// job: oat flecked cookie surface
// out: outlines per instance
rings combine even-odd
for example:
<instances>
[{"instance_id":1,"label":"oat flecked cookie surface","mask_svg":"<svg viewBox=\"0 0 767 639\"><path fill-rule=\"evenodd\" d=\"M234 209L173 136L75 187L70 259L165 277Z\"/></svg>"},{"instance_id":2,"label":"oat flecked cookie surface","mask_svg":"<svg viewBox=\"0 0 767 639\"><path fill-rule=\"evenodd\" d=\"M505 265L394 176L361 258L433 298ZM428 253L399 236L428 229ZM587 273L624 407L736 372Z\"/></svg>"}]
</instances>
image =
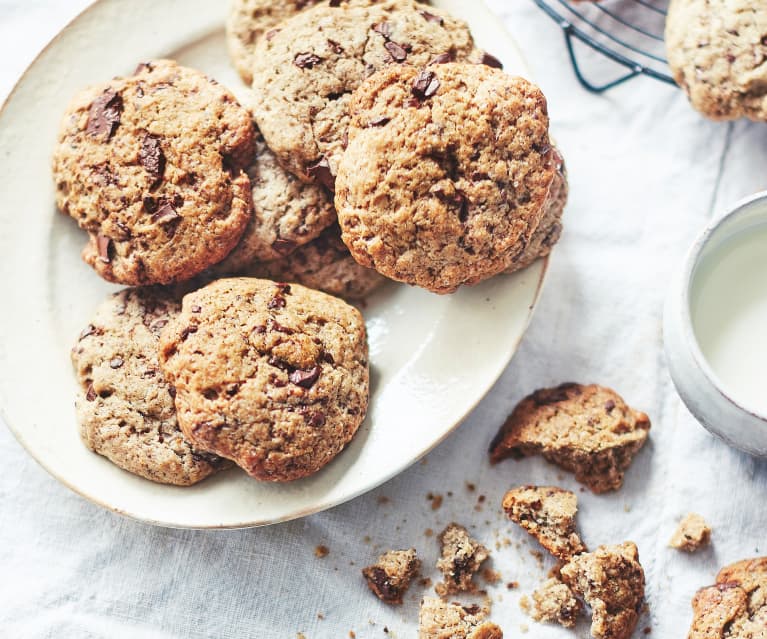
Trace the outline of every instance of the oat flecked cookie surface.
<instances>
[{"instance_id":1,"label":"oat flecked cookie surface","mask_svg":"<svg viewBox=\"0 0 767 639\"><path fill-rule=\"evenodd\" d=\"M311 475L332 460L353 437L366 415L369 388L368 357L365 324L360 312L339 299L299 286L249 278L222 279L184 297L181 313L162 330L159 356L163 370L176 388L176 408L181 429L193 443L236 462L254 478L271 481L288 481Z\"/></svg>"},{"instance_id":2,"label":"oat flecked cookie surface","mask_svg":"<svg viewBox=\"0 0 767 639\"><path fill-rule=\"evenodd\" d=\"M518 524L539 541L543 547L559 559L567 561L573 556L587 550L576 530L577 496L572 492L556 487L523 486L507 492L503 499L502 507L511 520Z\"/></svg>"},{"instance_id":3,"label":"oat flecked cookie surface","mask_svg":"<svg viewBox=\"0 0 767 639\"><path fill-rule=\"evenodd\" d=\"M723 568L717 576L716 584L698 591L692 602L694 618L687 639L767 639L767 556L738 562Z\"/></svg>"},{"instance_id":4,"label":"oat flecked cookie surface","mask_svg":"<svg viewBox=\"0 0 767 639\"><path fill-rule=\"evenodd\" d=\"M510 268L525 252L555 191L554 184L562 160L550 143L546 100L538 88L525 80L484 65L447 63L420 68L406 66L386 68L370 78L354 93L350 108L352 115L347 148L339 166L335 200L344 241L357 261L389 277L439 293L451 293L463 284L474 284Z\"/></svg>"},{"instance_id":5,"label":"oat flecked cookie surface","mask_svg":"<svg viewBox=\"0 0 767 639\"><path fill-rule=\"evenodd\" d=\"M438 56L451 56L458 60L467 59L473 50L473 41L467 25L434 8L407 0L382 0L376 3L353 2L312 7L283 22L279 31L258 42L253 69L254 115L269 146L276 154L281 164L305 181L318 181L332 190L339 159L344 149L351 93L372 73L384 67L405 64L423 66Z\"/></svg>"},{"instance_id":6,"label":"oat flecked cookie surface","mask_svg":"<svg viewBox=\"0 0 767 639\"><path fill-rule=\"evenodd\" d=\"M567 628L574 628L583 609L582 605L568 585L555 578L550 578L541 585L533 594L533 607L531 615L534 620L546 623L556 623Z\"/></svg>"},{"instance_id":7,"label":"oat flecked cookie surface","mask_svg":"<svg viewBox=\"0 0 767 639\"><path fill-rule=\"evenodd\" d=\"M651 424L647 415L628 406L618 394L607 388L595 385L564 384L554 388L538 390L520 402L497 434L490 448L491 462L496 463L508 457L520 459L526 456L541 454L549 461L575 473L576 479L598 494L621 488L624 473L637 453L647 440Z\"/></svg>"},{"instance_id":8,"label":"oat flecked cookie surface","mask_svg":"<svg viewBox=\"0 0 767 639\"><path fill-rule=\"evenodd\" d=\"M644 571L640 563L636 545L630 541L619 545L601 546L592 553L584 553L575 557L561 569L562 580L591 607L592 615L591 635L596 639L630 639L637 625L644 601L645 581Z\"/></svg>"},{"instance_id":9,"label":"oat flecked cookie surface","mask_svg":"<svg viewBox=\"0 0 767 639\"><path fill-rule=\"evenodd\" d=\"M487 548L471 537L466 528L455 523L451 523L443 530L438 539L441 545L441 556L437 563L437 568L443 573L443 582L438 584L435 588L436 592L441 596L464 592L473 592L477 589L472 577L479 571L483 562L489 558L490 554Z\"/></svg>"},{"instance_id":10,"label":"oat flecked cookie surface","mask_svg":"<svg viewBox=\"0 0 767 639\"><path fill-rule=\"evenodd\" d=\"M226 259L215 267L216 273L238 274L260 262L281 259L318 237L324 229L336 222L337 218L332 199L321 186L303 183L280 166L276 158L259 136L257 142L255 158L247 171L251 185L253 215L239 243Z\"/></svg>"},{"instance_id":11,"label":"oat flecked cookie surface","mask_svg":"<svg viewBox=\"0 0 767 639\"><path fill-rule=\"evenodd\" d=\"M670 541L670 546L674 548L688 552L695 552L709 545L711 540L711 529L701 515L694 513L690 513L684 517L675 531Z\"/></svg>"},{"instance_id":12,"label":"oat flecked cookie surface","mask_svg":"<svg viewBox=\"0 0 767 639\"><path fill-rule=\"evenodd\" d=\"M285 20L306 8L319 4L323 0L231 0L226 26L227 45L232 62L246 84L252 83L252 70L256 45L258 41Z\"/></svg>"},{"instance_id":13,"label":"oat flecked cookie surface","mask_svg":"<svg viewBox=\"0 0 767 639\"><path fill-rule=\"evenodd\" d=\"M82 438L87 447L104 456L121 468L155 482L186 486L195 483L232 464L216 456L193 448L183 435L178 425L173 398L174 390L161 373L158 356L160 330L181 310L180 292L156 288L125 290L110 297L102 303L72 350L72 359L79 387L76 400L76 410Z\"/></svg>"},{"instance_id":14,"label":"oat flecked cookie surface","mask_svg":"<svg viewBox=\"0 0 767 639\"><path fill-rule=\"evenodd\" d=\"M503 639L503 633L500 627L487 620L488 612L477 605L463 606L458 603L449 603L434 597L425 597L421 603L419 615L419 630L418 639Z\"/></svg>"},{"instance_id":15,"label":"oat flecked cookie surface","mask_svg":"<svg viewBox=\"0 0 767 639\"><path fill-rule=\"evenodd\" d=\"M90 234L89 242L83 251L83 259L107 280L133 285L164 284L189 279L225 257L236 246L251 216L249 179L242 169L253 159L254 131L251 117L230 92L197 71L179 66L173 61L159 60L141 64L133 76L122 78L83 91L74 98L63 119L53 159L57 206Z\"/></svg>"},{"instance_id":16,"label":"oat flecked cookie surface","mask_svg":"<svg viewBox=\"0 0 767 639\"><path fill-rule=\"evenodd\" d=\"M374 270L360 265L355 261L342 241L339 227L335 223L313 241L300 247L284 258L265 262L255 262L242 273L249 276L288 282L294 282L349 300L362 300L389 281Z\"/></svg>"},{"instance_id":17,"label":"oat flecked cookie surface","mask_svg":"<svg viewBox=\"0 0 767 639\"><path fill-rule=\"evenodd\" d=\"M370 589L378 598L387 603L395 605L403 604L403 597L409 587L412 580L420 572L421 564L414 548L406 550L395 550L384 553L378 559L376 563L362 569L362 573Z\"/></svg>"},{"instance_id":18,"label":"oat flecked cookie surface","mask_svg":"<svg viewBox=\"0 0 767 639\"><path fill-rule=\"evenodd\" d=\"M694 108L713 120L727 120L745 117L760 121L767 120L767 17L767 4L750 0L672 0L669 7L666 28L666 41L669 63L676 81L687 93Z\"/></svg>"}]
</instances>

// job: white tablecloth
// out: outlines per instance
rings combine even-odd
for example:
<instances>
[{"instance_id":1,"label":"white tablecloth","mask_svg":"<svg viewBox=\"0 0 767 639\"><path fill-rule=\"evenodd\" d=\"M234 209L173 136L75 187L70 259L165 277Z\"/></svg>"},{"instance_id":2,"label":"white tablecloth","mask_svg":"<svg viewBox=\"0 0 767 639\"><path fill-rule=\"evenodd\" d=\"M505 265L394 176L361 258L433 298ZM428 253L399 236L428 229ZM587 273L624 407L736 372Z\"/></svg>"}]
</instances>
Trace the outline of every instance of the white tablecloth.
<instances>
[{"instance_id":1,"label":"white tablecloth","mask_svg":"<svg viewBox=\"0 0 767 639\"><path fill-rule=\"evenodd\" d=\"M578 490L572 477L536 459L488 467L485 450L495 431L519 398L536 388L569 380L609 384L653 418L651 441L635 461L620 492L599 497L580 492L580 523L588 545L635 540L646 572L649 613L640 624L658 638L683 637L690 622L690 598L698 587L711 582L719 565L767 552L767 463L739 454L708 435L688 413L673 390L662 355L661 312L669 277L703 224L737 198L767 187L767 125L708 123L693 112L679 90L642 78L600 97L586 93L573 77L559 29L528 0L490 0L490 4L522 46L534 77L548 95L553 128L569 165L572 190L564 237L552 257L549 279L534 320L514 360L492 392L459 431L422 462L378 490L334 510L278 527L230 532L202 532L158 529L122 518L85 501L51 479L22 449L6 428L0 428L0 635L11 637L179 637L294 637L301 631L307 638L380 637L414 637L421 586L413 587L404 607L393 609L381 604L366 590L358 570L383 548L416 546L424 561L425 574L435 579L436 539L425 534L455 520L469 526L493 551L494 565L504 580L489 589L495 601L494 617L513 638L528 625L531 638L573 637L559 628L535 625L519 608L518 597L533 590L546 573L529 551L536 548L524 533L503 519L498 502L506 489L518 483L553 483ZM38 51L88 0L0 0L0 99ZM690 510L700 511L714 527L714 547L693 557L666 548L677 519ZM427 493L444 494L443 507L433 512ZM608 64L587 53L586 64L609 73ZM316 559L314 549L322 543L330 555ZM587 623L580 624L577 637L588 637ZM508 581L519 581L518 590L506 590Z\"/></svg>"}]
</instances>

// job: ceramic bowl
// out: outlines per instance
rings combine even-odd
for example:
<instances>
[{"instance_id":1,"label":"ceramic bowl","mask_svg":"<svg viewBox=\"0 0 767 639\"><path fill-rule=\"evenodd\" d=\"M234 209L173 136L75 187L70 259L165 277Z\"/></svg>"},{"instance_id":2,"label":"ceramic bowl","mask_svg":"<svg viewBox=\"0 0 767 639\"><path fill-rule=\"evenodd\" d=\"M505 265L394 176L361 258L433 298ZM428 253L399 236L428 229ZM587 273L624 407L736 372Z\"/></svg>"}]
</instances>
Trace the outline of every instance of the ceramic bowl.
<instances>
[{"instance_id":1,"label":"ceramic bowl","mask_svg":"<svg viewBox=\"0 0 767 639\"><path fill-rule=\"evenodd\" d=\"M664 345L671 376L679 394L690 411L704 427L730 445L755 456L767 457L767 410L757 410L724 384L705 357L695 330L693 315L693 293L705 260L707 267L722 254L719 250L735 236L760 226L767 227L767 192L762 192L741 201L725 215L706 229L690 249L682 269L675 277L666 303L664 317ZM767 376L765 376L765 391L767 395Z\"/></svg>"}]
</instances>

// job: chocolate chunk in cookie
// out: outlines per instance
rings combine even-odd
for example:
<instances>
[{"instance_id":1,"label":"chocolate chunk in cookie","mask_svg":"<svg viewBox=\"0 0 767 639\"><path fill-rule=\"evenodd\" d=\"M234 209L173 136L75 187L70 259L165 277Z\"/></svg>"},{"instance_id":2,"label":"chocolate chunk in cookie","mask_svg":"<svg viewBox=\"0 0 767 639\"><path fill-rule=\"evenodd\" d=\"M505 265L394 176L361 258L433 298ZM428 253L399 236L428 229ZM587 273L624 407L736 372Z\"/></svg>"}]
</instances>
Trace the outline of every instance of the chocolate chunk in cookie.
<instances>
[{"instance_id":1,"label":"chocolate chunk in cookie","mask_svg":"<svg viewBox=\"0 0 767 639\"><path fill-rule=\"evenodd\" d=\"M88 232L90 239L82 258L107 280L133 285L164 284L190 279L226 256L238 242L251 216L249 179L242 170L251 162L254 149L254 130L251 117L230 92L201 73L164 59L142 64L134 76L116 79L78 94L68 108L61 126L53 161L57 206Z\"/></svg>"},{"instance_id":2,"label":"chocolate chunk in cookie","mask_svg":"<svg viewBox=\"0 0 767 639\"><path fill-rule=\"evenodd\" d=\"M496 463L508 457L520 459L526 456L541 454L548 460L574 473L577 480L586 485L597 494L621 488L624 472L647 439L650 428L649 418L644 413L631 409L618 394L607 388L595 385L564 384L555 388L539 390L520 402L494 439L490 451L491 462Z\"/></svg>"}]
</instances>

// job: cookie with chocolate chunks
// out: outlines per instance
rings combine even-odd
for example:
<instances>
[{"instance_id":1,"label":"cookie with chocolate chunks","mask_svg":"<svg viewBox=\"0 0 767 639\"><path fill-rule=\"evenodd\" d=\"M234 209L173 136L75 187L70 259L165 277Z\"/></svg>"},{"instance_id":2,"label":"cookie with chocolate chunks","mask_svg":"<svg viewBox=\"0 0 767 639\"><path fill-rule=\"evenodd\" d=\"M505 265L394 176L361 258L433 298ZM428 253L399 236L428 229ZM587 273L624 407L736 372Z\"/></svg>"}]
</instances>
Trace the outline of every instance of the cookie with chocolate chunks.
<instances>
[{"instance_id":1,"label":"cookie with chocolate chunks","mask_svg":"<svg viewBox=\"0 0 767 639\"><path fill-rule=\"evenodd\" d=\"M424 66L438 59L466 60L474 50L473 41L467 25L435 8L408 0L382 0L375 3L359 1L324 4L310 8L283 22L278 31L269 37L261 38L256 48L253 67L253 87L256 100L254 114L268 146L275 152L281 164L305 181L316 181L332 191L339 160L344 148L351 93L371 74L384 67L407 65Z\"/></svg>"},{"instance_id":2,"label":"cookie with chocolate chunks","mask_svg":"<svg viewBox=\"0 0 767 639\"><path fill-rule=\"evenodd\" d=\"M176 389L176 408L181 429L193 444L236 462L256 479L279 482L290 481L313 474L333 459L350 442L366 415L369 388L368 353L364 320L359 311L336 298L303 287L250 278L221 279L184 297L182 313L163 329L160 342L161 367Z\"/></svg>"},{"instance_id":3,"label":"cookie with chocolate chunks","mask_svg":"<svg viewBox=\"0 0 767 639\"><path fill-rule=\"evenodd\" d=\"M344 241L359 264L374 268L387 277L443 294L456 291L461 285L477 283L528 260L526 252L532 243L540 254L546 239L537 244L532 240L556 192L554 180L560 179L561 158L550 143L546 100L538 88L520 77L512 77L490 66L461 63L447 63L419 68L408 66L390 67L371 76L355 93L351 101L348 145L338 168L335 202Z\"/></svg>"},{"instance_id":4,"label":"cookie with chocolate chunks","mask_svg":"<svg viewBox=\"0 0 767 639\"><path fill-rule=\"evenodd\" d=\"M254 151L254 127L249 113L239 105L231 93L201 73L166 59L140 64L133 76L115 79L77 94L65 113L53 159L57 206L91 236L83 252L83 259L107 280L133 285L166 284L191 278L224 258L237 244L251 216L250 180L243 170L251 163Z\"/></svg>"},{"instance_id":5,"label":"cookie with chocolate chunks","mask_svg":"<svg viewBox=\"0 0 767 639\"><path fill-rule=\"evenodd\" d=\"M89 448L125 470L155 482L184 486L192 485L221 469L231 466L230 462L192 446L182 433L178 425L173 397L175 391L162 374L158 359L159 332L181 309L181 291L152 287L141 289L128 289L111 296L101 304L73 347L71 356L79 386L75 404L81 437Z\"/></svg>"},{"instance_id":6,"label":"cookie with chocolate chunks","mask_svg":"<svg viewBox=\"0 0 767 639\"><path fill-rule=\"evenodd\" d=\"M281 167L276 158L259 135L255 159L247 171L251 184L253 215L238 245L226 259L215 267L216 273L239 274L261 262L285 258L304 245L312 241L337 220L336 214L332 199L326 191L318 185L304 183Z\"/></svg>"}]
</instances>

